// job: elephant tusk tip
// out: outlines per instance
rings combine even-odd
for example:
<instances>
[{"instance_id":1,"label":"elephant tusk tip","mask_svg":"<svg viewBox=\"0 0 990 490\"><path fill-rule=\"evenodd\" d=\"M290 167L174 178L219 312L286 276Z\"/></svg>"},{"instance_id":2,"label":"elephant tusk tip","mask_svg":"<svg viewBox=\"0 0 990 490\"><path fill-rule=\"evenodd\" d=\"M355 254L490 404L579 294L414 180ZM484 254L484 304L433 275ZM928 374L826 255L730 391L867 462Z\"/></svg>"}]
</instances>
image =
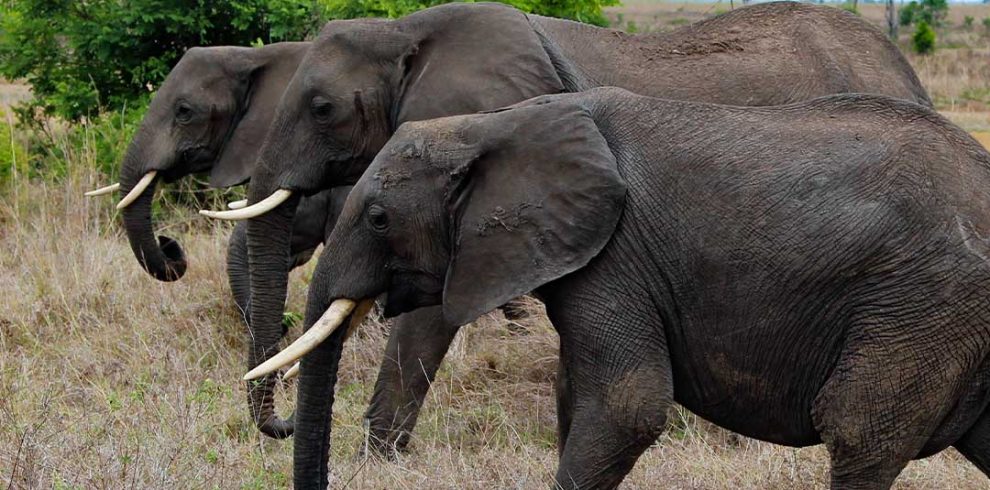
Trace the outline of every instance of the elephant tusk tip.
<instances>
[{"instance_id":1,"label":"elephant tusk tip","mask_svg":"<svg viewBox=\"0 0 990 490\"><path fill-rule=\"evenodd\" d=\"M200 215L211 218L219 218L222 216L219 216L217 211L209 210L200 210L199 213Z\"/></svg>"},{"instance_id":2,"label":"elephant tusk tip","mask_svg":"<svg viewBox=\"0 0 990 490\"><path fill-rule=\"evenodd\" d=\"M245 381L250 381L264 376L272 370L267 369L263 369L262 370L263 366L259 366L259 367L252 370L245 374L242 379Z\"/></svg>"},{"instance_id":3,"label":"elephant tusk tip","mask_svg":"<svg viewBox=\"0 0 990 490\"><path fill-rule=\"evenodd\" d=\"M283 382L294 378L299 375L301 363L297 362L288 370L286 372L283 376Z\"/></svg>"},{"instance_id":4,"label":"elephant tusk tip","mask_svg":"<svg viewBox=\"0 0 990 490\"><path fill-rule=\"evenodd\" d=\"M248 202L249 201L246 199L235 201L228 203L228 208L232 210L242 209L242 208L246 207L248 203Z\"/></svg>"},{"instance_id":5,"label":"elephant tusk tip","mask_svg":"<svg viewBox=\"0 0 990 490\"><path fill-rule=\"evenodd\" d=\"M83 193L87 197L92 197L104 195L114 192L118 191L120 187L120 183L115 183L108 186L97 189Z\"/></svg>"}]
</instances>

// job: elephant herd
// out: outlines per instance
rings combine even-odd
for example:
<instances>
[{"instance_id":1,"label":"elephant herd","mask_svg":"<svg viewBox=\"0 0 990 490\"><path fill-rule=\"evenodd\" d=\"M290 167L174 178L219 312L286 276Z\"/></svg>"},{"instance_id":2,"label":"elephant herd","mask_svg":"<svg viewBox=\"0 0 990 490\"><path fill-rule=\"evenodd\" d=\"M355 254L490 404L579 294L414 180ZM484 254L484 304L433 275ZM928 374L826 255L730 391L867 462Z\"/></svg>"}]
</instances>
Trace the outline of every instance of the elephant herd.
<instances>
[{"instance_id":1,"label":"elephant herd","mask_svg":"<svg viewBox=\"0 0 990 490\"><path fill-rule=\"evenodd\" d=\"M150 212L156 183L208 171L211 185L224 188L250 181L247 206L203 215L239 221L231 236L227 263L231 290L249 328L247 391L252 419L270 437L294 436L294 484L299 489L327 487L332 404L343 342L379 296L393 324L368 412L369 450L388 455L405 447L431 382L459 327L528 293L541 299L560 338L557 394L559 467L553 485L558 488L615 488L665 427L667 408L674 402L721 426L748 436L795 447L825 443L831 456L831 488L888 488L907 463L953 446L986 474L990 468L990 155L968 135L932 110L932 103L906 59L876 28L837 8L782 2L745 7L665 34L636 35L528 14L500 4L446 4L393 20L332 20L313 42L189 49L160 87L122 162L119 206L135 257L159 281L180 280L186 269L186 257L176 240L155 234ZM309 291L303 337L279 352L288 274L324 244ZM273 394L280 370L301 359L295 417L282 419L275 415Z\"/></svg>"}]
</instances>

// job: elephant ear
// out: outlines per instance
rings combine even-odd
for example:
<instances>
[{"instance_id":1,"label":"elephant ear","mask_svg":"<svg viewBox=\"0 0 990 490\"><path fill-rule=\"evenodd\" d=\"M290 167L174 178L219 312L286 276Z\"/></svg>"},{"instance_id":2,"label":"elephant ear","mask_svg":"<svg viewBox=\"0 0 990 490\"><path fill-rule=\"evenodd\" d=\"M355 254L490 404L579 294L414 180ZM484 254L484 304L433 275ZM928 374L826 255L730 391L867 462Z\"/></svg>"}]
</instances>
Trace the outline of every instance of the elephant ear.
<instances>
[{"instance_id":1,"label":"elephant ear","mask_svg":"<svg viewBox=\"0 0 990 490\"><path fill-rule=\"evenodd\" d=\"M478 152L482 155L460 170L459 190L451 203L452 245L443 298L444 318L452 325L462 325L516 297L583 267L599 253L610 239L621 215L625 199L626 187L609 146L587 111L572 104L546 104L479 116L485 122L468 129L475 134L490 134L493 127L505 133L498 143L482 143L491 149Z\"/></svg>"},{"instance_id":2,"label":"elephant ear","mask_svg":"<svg viewBox=\"0 0 990 490\"><path fill-rule=\"evenodd\" d=\"M232 70L239 76L245 77L248 85L247 93L240 109L240 115L210 173L210 185L216 189L245 183L250 177L258 154L283 92L294 74L308 43L283 43L259 48L242 48L232 53L230 57L238 56L242 59L231 59Z\"/></svg>"},{"instance_id":3,"label":"elephant ear","mask_svg":"<svg viewBox=\"0 0 990 490\"><path fill-rule=\"evenodd\" d=\"M426 32L415 36L418 40L415 54L405 59L403 65L404 75L400 90L400 101L394 119L399 122L430 119L455 114L468 114L505 106L539 95L565 91L564 87L538 37L525 15L514 8L497 4L458 4L454 3L432 8L393 22L399 30Z\"/></svg>"}]
</instances>

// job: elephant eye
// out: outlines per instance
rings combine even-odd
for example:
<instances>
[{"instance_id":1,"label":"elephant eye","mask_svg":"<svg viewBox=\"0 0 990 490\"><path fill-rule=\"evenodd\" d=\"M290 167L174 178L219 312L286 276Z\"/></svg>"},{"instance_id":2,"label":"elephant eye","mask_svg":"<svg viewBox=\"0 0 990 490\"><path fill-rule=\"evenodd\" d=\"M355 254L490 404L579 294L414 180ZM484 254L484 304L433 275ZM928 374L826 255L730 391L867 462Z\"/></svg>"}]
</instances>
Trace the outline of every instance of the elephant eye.
<instances>
[{"instance_id":1,"label":"elephant eye","mask_svg":"<svg viewBox=\"0 0 990 490\"><path fill-rule=\"evenodd\" d=\"M323 121L329 118L333 111L333 107L330 101L325 98L317 96L311 100L310 110L313 117L318 120Z\"/></svg>"},{"instance_id":2,"label":"elephant eye","mask_svg":"<svg viewBox=\"0 0 990 490\"><path fill-rule=\"evenodd\" d=\"M177 122L184 123L190 121L193 115L193 109L189 104L185 103L180 103L176 108L175 115Z\"/></svg>"},{"instance_id":3,"label":"elephant eye","mask_svg":"<svg viewBox=\"0 0 990 490\"><path fill-rule=\"evenodd\" d=\"M373 229L379 232L383 232L387 230L389 225L389 221L385 210L378 206L372 206L368 211L368 219L369 223Z\"/></svg>"}]
</instances>

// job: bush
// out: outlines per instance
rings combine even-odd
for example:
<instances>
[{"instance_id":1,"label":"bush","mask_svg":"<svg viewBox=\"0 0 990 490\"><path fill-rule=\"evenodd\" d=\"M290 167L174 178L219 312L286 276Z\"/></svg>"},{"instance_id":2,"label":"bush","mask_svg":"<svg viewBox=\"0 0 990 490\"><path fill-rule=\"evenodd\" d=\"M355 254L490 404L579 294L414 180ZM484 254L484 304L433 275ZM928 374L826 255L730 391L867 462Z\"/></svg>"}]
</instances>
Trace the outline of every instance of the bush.
<instances>
[{"instance_id":1,"label":"bush","mask_svg":"<svg viewBox=\"0 0 990 490\"><path fill-rule=\"evenodd\" d=\"M15 139L12 125L13 121L7 117L3 110L0 110L0 189L4 188L11 183L15 173L19 178L27 176L28 170L28 157L25 149L20 142Z\"/></svg>"},{"instance_id":2,"label":"bush","mask_svg":"<svg viewBox=\"0 0 990 490\"><path fill-rule=\"evenodd\" d=\"M3 3L0 43L0 75L12 79L24 79L31 84L35 98L30 109L19 114L31 116L35 109L46 115L78 120L106 109L117 109L154 89L188 48L200 45L247 45L260 39L265 42L301 39L320 26L317 0L221 0L208 2L185 0L166 2L159 0L14 0Z\"/></svg>"},{"instance_id":3,"label":"bush","mask_svg":"<svg viewBox=\"0 0 990 490\"><path fill-rule=\"evenodd\" d=\"M971 30L975 20L976 19L972 16L966 15L964 18L963 25L967 30Z\"/></svg>"},{"instance_id":4,"label":"bush","mask_svg":"<svg viewBox=\"0 0 990 490\"><path fill-rule=\"evenodd\" d=\"M934 51L936 38L936 34L934 30L927 22L921 20L918 24L912 38L912 44L915 51L920 54L926 54Z\"/></svg>"},{"instance_id":5,"label":"bush","mask_svg":"<svg viewBox=\"0 0 990 490\"><path fill-rule=\"evenodd\" d=\"M903 26L925 22L931 27L938 27L942 26L948 13L949 7L947 0L923 0L919 1L913 0L901 8L899 16L899 23Z\"/></svg>"},{"instance_id":6,"label":"bush","mask_svg":"<svg viewBox=\"0 0 990 490\"><path fill-rule=\"evenodd\" d=\"M990 31L990 17L986 17L982 20L982 24L987 31Z\"/></svg>"},{"instance_id":7,"label":"bush","mask_svg":"<svg viewBox=\"0 0 990 490\"><path fill-rule=\"evenodd\" d=\"M918 5L917 1L912 1L907 4L901 7L899 11L899 24L902 26L906 26L910 25L914 22L914 18Z\"/></svg>"}]
</instances>

